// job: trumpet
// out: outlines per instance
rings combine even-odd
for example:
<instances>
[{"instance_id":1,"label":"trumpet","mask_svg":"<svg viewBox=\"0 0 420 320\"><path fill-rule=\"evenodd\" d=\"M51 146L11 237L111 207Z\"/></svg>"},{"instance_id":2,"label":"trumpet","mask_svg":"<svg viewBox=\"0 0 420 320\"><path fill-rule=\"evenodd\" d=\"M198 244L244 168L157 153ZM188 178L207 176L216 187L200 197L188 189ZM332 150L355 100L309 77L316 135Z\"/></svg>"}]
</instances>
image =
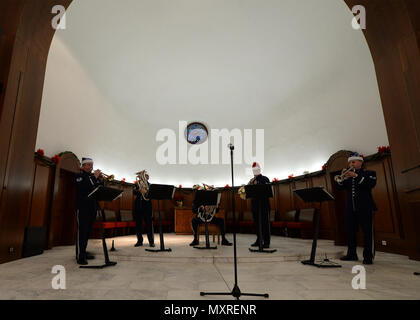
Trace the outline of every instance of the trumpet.
<instances>
[{"instance_id":1,"label":"trumpet","mask_svg":"<svg viewBox=\"0 0 420 320\"><path fill-rule=\"evenodd\" d=\"M101 175L103 179L110 182L114 180L114 178L115 178L113 174L109 175L106 174L101 172Z\"/></svg>"},{"instance_id":2,"label":"trumpet","mask_svg":"<svg viewBox=\"0 0 420 320\"><path fill-rule=\"evenodd\" d=\"M340 175L336 175L334 178L334 179L336 182L341 184L342 182L348 178L347 176L346 178L347 173L352 172L350 171L355 172L355 169L352 167L350 167Z\"/></svg>"}]
</instances>

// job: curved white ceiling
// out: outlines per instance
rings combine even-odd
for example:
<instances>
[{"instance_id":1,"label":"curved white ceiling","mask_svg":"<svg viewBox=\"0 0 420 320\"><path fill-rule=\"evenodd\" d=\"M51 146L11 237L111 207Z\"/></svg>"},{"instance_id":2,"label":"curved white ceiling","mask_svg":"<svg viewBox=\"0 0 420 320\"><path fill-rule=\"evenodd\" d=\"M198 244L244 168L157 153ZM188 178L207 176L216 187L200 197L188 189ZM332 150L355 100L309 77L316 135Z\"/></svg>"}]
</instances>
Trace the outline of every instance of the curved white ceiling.
<instances>
[{"instance_id":1,"label":"curved white ceiling","mask_svg":"<svg viewBox=\"0 0 420 320\"><path fill-rule=\"evenodd\" d=\"M48 61L36 148L43 148L49 155L66 150L74 151L79 157L87 155L95 158L95 167L131 182L137 170L148 169L152 182L167 183L186 186L204 182L217 185L230 184L230 167L226 164L178 164L162 165L156 161L156 151L162 143L155 139L160 129L173 129L179 141L178 121L203 121L211 129L248 129L259 129L264 129L264 160L264 173L271 178L284 178L292 173L299 175L306 171L318 171L331 154L341 149L356 150L365 154L375 153L377 146L388 144L373 62L362 32L351 28L352 14L343 1L331 0L314 1L310 0L199 0L91 0L73 2L67 12L66 29L57 31L52 43ZM235 165L236 183L246 183L249 179L249 164ZM209 162L213 150L209 147Z\"/></svg>"}]
</instances>

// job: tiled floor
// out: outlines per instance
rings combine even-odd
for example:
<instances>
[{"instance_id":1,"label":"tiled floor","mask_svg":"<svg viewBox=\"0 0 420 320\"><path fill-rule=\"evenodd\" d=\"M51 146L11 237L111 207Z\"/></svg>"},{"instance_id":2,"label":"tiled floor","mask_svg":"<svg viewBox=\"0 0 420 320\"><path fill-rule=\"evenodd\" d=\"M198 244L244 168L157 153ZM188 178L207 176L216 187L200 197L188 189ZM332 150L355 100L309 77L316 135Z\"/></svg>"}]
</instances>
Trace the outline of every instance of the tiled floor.
<instances>
[{"instance_id":1,"label":"tiled floor","mask_svg":"<svg viewBox=\"0 0 420 320\"><path fill-rule=\"evenodd\" d=\"M118 261L118 265L100 270L79 269L74 258L74 247L58 247L45 252L41 255L0 265L0 299L178 299L182 300L224 298L232 300L232 296L200 297L200 291L210 291L223 292L232 290L234 276L232 260L233 247L220 247L216 250L198 250L188 246L192 237L165 234L165 247L171 247L173 251L168 253L154 253L146 252L144 247L134 248L135 236L114 238L117 252L110 252L111 260ZM239 286L242 292L269 293L271 299L420 299L420 276L414 276L413 271L420 271L420 262L409 260L408 257L378 252L374 264L366 267L366 290L356 290L352 288L354 262L342 262L342 268L324 269L302 265L299 260L308 258L311 247L311 241L278 237L272 237L272 247L279 249L275 254L249 253L248 246L255 238L250 235L238 235L238 276ZM334 246L332 241L320 240L318 246L319 257L326 256L335 262L345 249ZM52 280L56 275L51 273L53 265L63 265L66 271L66 290L56 290L52 288ZM96 260L89 260L90 264L102 264L101 241L91 240L89 244L89 250L97 254Z\"/></svg>"}]
</instances>

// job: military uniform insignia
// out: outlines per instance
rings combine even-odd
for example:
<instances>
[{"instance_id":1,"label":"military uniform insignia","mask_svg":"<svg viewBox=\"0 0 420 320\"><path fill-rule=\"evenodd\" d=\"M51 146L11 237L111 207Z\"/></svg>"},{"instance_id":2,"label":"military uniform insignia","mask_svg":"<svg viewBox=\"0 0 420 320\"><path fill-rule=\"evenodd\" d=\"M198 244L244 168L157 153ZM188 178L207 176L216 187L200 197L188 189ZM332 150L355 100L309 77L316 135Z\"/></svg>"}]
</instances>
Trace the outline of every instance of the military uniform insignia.
<instances>
[{"instance_id":1,"label":"military uniform insignia","mask_svg":"<svg viewBox=\"0 0 420 320\"><path fill-rule=\"evenodd\" d=\"M78 182L80 182L84 179L82 177L78 177L76 180Z\"/></svg>"}]
</instances>

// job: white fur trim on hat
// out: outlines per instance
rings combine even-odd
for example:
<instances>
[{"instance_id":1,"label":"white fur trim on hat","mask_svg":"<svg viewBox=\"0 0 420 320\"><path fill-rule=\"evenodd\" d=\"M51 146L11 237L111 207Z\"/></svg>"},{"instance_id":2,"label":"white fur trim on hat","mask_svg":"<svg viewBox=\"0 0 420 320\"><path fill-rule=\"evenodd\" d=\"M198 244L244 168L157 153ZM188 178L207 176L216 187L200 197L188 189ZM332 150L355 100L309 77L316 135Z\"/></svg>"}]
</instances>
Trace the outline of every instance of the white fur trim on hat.
<instances>
[{"instance_id":1,"label":"white fur trim on hat","mask_svg":"<svg viewBox=\"0 0 420 320\"><path fill-rule=\"evenodd\" d=\"M348 158L348 162L355 160L359 160L363 162L365 160L360 156L352 156Z\"/></svg>"},{"instance_id":2,"label":"white fur trim on hat","mask_svg":"<svg viewBox=\"0 0 420 320\"><path fill-rule=\"evenodd\" d=\"M82 160L81 164L83 165L89 163L93 163L93 160L90 158L82 158Z\"/></svg>"},{"instance_id":3,"label":"white fur trim on hat","mask_svg":"<svg viewBox=\"0 0 420 320\"><path fill-rule=\"evenodd\" d=\"M252 166L253 174L256 176L261 174L261 169L260 165L256 162L254 162Z\"/></svg>"}]
</instances>

